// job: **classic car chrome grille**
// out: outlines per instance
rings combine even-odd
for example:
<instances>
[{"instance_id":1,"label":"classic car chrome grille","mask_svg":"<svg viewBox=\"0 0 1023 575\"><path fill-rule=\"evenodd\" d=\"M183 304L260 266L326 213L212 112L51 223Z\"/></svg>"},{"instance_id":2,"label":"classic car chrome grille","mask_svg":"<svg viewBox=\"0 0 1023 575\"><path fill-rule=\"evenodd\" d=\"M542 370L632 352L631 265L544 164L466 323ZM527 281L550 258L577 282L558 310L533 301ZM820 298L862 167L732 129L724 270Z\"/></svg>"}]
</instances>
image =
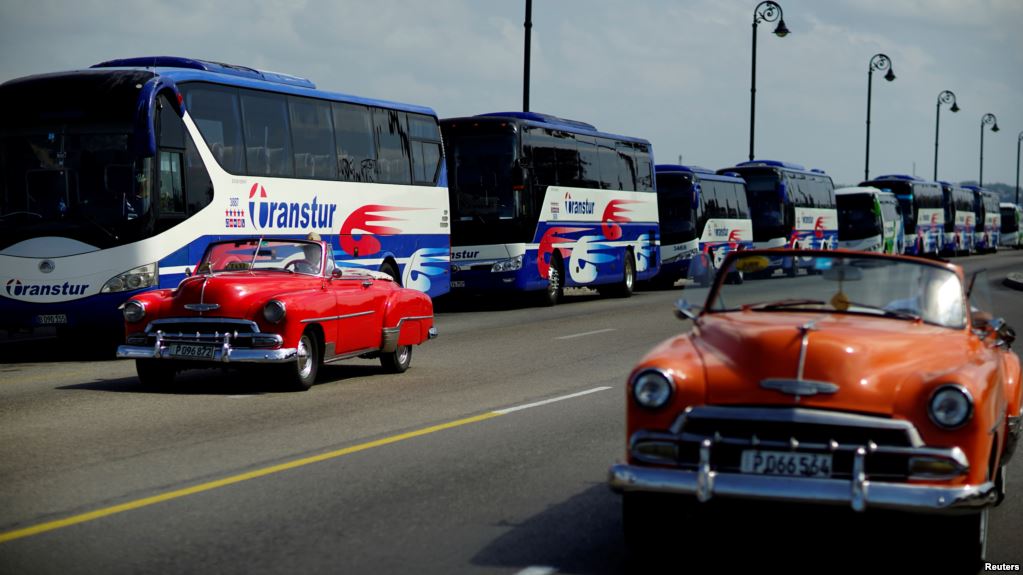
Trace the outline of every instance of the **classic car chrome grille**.
<instances>
[{"instance_id":1,"label":"classic car chrome grille","mask_svg":"<svg viewBox=\"0 0 1023 575\"><path fill-rule=\"evenodd\" d=\"M833 478L853 478L857 451L863 450L866 475L873 479L900 482L910 478L910 458L933 455L946 460L949 456L948 450L927 448L910 422L886 418L802 408L775 408L702 406L689 409L676 420L669 433L639 432L632 439L634 456L649 463L674 465L686 469L698 470L701 460L701 448L705 448L712 470L740 473L742 452L749 449L831 454Z\"/></svg>"},{"instance_id":2,"label":"classic car chrome grille","mask_svg":"<svg viewBox=\"0 0 1023 575\"><path fill-rule=\"evenodd\" d=\"M220 343L224 341L225 335L237 345L264 347L270 345L275 338L272 334L261 334L257 324L251 321L219 318L184 318L182 319L171 319L155 320L146 327L147 344L154 344L158 336L165 342L194 343Z\"/></svg>"}]
</instances>

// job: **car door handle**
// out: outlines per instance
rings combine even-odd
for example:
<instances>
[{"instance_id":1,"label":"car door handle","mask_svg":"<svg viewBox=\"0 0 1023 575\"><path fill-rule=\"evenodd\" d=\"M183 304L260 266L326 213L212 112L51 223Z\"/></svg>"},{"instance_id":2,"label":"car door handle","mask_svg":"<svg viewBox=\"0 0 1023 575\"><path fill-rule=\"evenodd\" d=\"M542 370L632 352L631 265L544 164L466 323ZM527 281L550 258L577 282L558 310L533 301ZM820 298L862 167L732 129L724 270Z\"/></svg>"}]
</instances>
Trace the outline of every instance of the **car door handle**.
<instances>
[{"instance_id":1,"label":"car door handle","mask_svg":"<svg viewBox=\"0 0 1023 575\"><path fill-rule=\"evenodd\" d=\"M361 283L364 288L368 288L369 287L373 284L372 280L365 280Z\"/></svg>"}]
</instances>

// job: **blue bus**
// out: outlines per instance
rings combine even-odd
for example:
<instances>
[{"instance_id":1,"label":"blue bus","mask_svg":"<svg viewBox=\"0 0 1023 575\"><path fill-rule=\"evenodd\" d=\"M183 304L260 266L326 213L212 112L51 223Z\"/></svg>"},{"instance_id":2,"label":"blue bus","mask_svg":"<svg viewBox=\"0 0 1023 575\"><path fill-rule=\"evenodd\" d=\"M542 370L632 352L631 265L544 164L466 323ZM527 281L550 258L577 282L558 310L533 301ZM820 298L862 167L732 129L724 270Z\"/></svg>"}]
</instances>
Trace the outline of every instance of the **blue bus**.
<instances>
[{"instance_id":1,"label":"blue bus","mask_svg":"<svg viewBox=\"0 0 1023 575\"><path fill-rule=\"evenodd\" d=\"M974 245L974 230L976 223L976 218L974 208L974 200L972 191L943 180L940 184L943 192L944 220L943 238L940 251L942 255L970 255Z\"/></svg>"},{"instance_id":2,"label":"blue bus","mask_svg":"<svg viewBox=\"0 0 1023 575\"><path fill-rule=\"evenodd\" d=\"M974 248L977 253L993 253L997 250L1001 229L1000 197L997 193L977 186L968 185L963 187L973 194L976 224Z\"/></svg>"},{"instance_id":3,"label":"blue bus","mask_svg":"<svg viewBox=\"0 0 1023 575\"><path fill-rule=\"evenodd\" d=\"M822 170L809 170L798 164L769 160L745 161L735 166L718 170L719 174L735 173L745 181L752 219L754 246L759 249L781 248L804 249L834 249L838 247L838 215L833 180ZM793 258L774 258L766 275L780 268L788 275L795 275L800 268L809 269L813 259Z\"/></svg>"},{"instance_id":4,"label":"blue bus","mask_svg":"<svg viewBox=\"0 0 1023 575\"><path fill-rule=\"evenodd\" d=\"M720 266L726 254L732 251L751 248L753 244L753 228L746 192L745 181L733 174L719 174L704 168L664 164L655 166L660 232L661 268L654 282L663 285L671 285L681 278L690 278L702 285L706 285Z\"/></svg>"},{"instance_id":5,"label":"blue bus","mask_svg":"<svg viewBox=\"0 0 1023 575\"><path fill-rule=\"evenodd\" d=\"M213 239L243 235L302 237L313 231L333 243L338 265L380 269L405 285L436 296L449 290L449 228L445 165L436 113L429 108L324 92L306 79L228 64L174 57L147 57L107 61L88 69L25 77L0 84L0 283L0 326L11 330L55 325L60 333L124 332L118 305L140 291L175 287Z\"/></svg>"},{"instance_id":6,"label":"blue bus","mask_svg":"<svg viewBox=\"0 0 1023 575\"><path fill-rule=\"evenodd\" d=\"M866 182L861 182L860 186L871 186L894 193L900 204L906 238L905 253L909 255L937 255L942 245L945 229L944 195L941 184L908 175L885 175Z\"/></svg>"},{"instance_id":7,"label":"blue bus","mask_svg":"<svg viewBox=\"0 0 1023 575\"><path fill-rule=\"evenodd\" d=\"M606 294L629 297L636 281L651 279L659 270L657 197L655 193L652 147L645 139L602 133L590 124L532 112L507 112L441 120L450 179L452 296L467 292L533 292L544 305L554 305L562 298L565 287L593 287Z\"/></svg>"}]
</instances>

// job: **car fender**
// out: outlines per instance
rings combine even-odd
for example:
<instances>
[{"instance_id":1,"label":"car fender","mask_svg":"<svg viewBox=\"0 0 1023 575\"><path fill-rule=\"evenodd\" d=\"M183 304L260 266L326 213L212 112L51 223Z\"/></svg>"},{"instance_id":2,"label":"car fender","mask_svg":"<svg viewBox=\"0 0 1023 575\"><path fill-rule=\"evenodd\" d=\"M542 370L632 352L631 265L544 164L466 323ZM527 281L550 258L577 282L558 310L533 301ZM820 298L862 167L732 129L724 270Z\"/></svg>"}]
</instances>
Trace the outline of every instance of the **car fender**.
<instances>
[{"instance_id":1,"label":"car fender","mask_svg":"<svg viewBox=\"0 0 1023 575\"><path fill-rule=\"evenodd\" d=\"M433 306L431 298L423 293L415 290L404 288L396 288L388 296L384 304L383 323L383 342L380 348L384 351L393 351L390 346L397 345L418 345L429 339L429 333L433 325ZM396 341L393 334L397 334Z\"/></svg>"},{"instance_id":2,"label":"car fender","mask_svg":"<svg viewBox=\"0 0 1023 575\"><path fill-rule=\"evenodd\" d=\"M706 399L704 363L700 353L694 344L690 334L684 334L665 341L645 356L633 370L626 381L627 405L627 431L629 435L640 429L657 430L666 430L688 406L704 404ZM636 404L632 397L632 388L631 383L635 375L646 369L657 369L665 372L671 376L674 386L674 391L667 405L656 410L647 409Z\"/></svg>"}]
</instances>

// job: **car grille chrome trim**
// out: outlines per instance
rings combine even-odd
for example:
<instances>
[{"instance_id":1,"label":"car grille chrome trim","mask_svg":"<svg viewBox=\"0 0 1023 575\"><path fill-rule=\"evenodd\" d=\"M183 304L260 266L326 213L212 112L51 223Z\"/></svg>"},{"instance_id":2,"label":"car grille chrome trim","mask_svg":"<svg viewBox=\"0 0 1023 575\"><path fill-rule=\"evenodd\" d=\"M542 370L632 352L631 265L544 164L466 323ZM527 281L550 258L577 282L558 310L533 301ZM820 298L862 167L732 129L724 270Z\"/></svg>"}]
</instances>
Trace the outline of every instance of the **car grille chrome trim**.
<instances>
[{"instance_id":1,"label":"car grille chrome trim","mask_svg":"<svg viewBox=\"0 0 1023 575\"><path fill-rule=\"evenodd\" d=\"M321 322L339 320L361 317L374 314L377 311L371 310L367 311L342 315L317 318L312 318L301 320L301 323Z\"/></svg>"}]
</instances>

